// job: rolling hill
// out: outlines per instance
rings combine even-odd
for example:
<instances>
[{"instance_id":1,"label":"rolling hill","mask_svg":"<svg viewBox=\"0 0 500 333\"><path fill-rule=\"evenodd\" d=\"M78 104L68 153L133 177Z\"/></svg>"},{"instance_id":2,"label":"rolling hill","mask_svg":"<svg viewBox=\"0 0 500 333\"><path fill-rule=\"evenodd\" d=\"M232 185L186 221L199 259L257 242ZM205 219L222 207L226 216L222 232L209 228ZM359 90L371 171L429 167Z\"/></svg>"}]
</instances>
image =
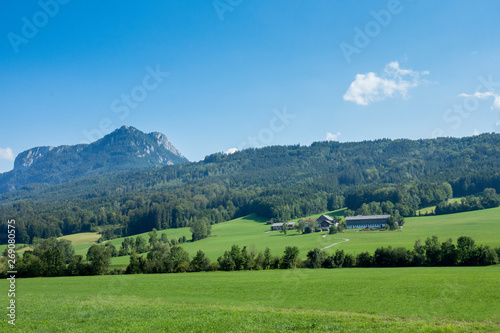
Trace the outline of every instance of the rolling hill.
<instances>
[{"instance_id":1,"label":"rolling hill","mask_svg":"<svg viewBox=\"0 0 500 333\"><path fill-rule=\"evenodd\" d=\"M339 243L325 250L331 254L339 249L355 254L367 251L372 253L379 247L403 247L411 249L418 238L423 241L428 237L435 235L443 242L449 238L455 240L461 236L470 236L479 244L488 245L492 247L500 247L500 240L496 235L500 233L500 226L498 222L500 215L500 208L494 208L485 210L447 215L407 218L403 229L396 231L380 231L366 232L355 229L347 229L342 233L324 237L325 233L299 234L292 229L285 235L277 231L269 232L270 227L265 223L265 219L252 215L218 224L212 227L212 236L199 241L180 244L193 257L198 250L202 250L211 261L215 260L233 245L246 246L257 253L269 247L274 255L282 255L286 246L298 246L301 252L303 259L308 251L317 248L324 248L332 244ZM166 233L169 239L185 236L190 240L191 234L189 227L158 231L159 235ZM129 256L112 258L112 266L124 268L129 262ZM95 242L85 243L79 242L75 247L76 253L85 256L88 249ZM118 238L110 241L118 250L124 238ZM145 240L149 239L148 233L140 234ZM307 218L318 218L318 213ZM326 213L332 215L341 211Z\"/></svg>"},{"instance_id":2,"label":"rolling hill","mask_svg":"<svg viewBox=\"0 0 500 333\"><path fill-rule=\"evenodd\" d=\"M341 143L337 142L318 142L308 146L275 146L258 149L248 149L232 154L215 153L206 157L203 161L132 171L120 171L91 176L61 184L41 186L35 184L27 185L21 189L0 195L0 214L19 220L19 242L30 242L35 237L45 238L95 230L103 226L110 226L118 235L125 236L157 229L189 227L196 218L218 223L254 213L261 217L282 221L344 207L354 210L373 202L387 210L398 210L403 216L411 216L420 208L433 206L454 196L465 196L481 192L486 188L493 188L500 193L500 134L483 134L475 137L416 140L399 139Z\"/></svg>"}]
</instances>

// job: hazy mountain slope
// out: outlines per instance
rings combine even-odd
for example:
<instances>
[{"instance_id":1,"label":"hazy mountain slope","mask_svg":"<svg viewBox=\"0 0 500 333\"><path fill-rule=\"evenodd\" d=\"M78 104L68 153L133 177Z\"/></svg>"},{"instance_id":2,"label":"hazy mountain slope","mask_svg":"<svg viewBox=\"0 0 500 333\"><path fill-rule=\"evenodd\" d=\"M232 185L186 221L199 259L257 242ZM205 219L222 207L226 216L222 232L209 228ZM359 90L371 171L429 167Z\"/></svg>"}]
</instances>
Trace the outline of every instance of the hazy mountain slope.
<instances>
[{"instance_id":1,"label":"hazy mountain slope","mask_svg":"<svg viewBox=\"0 0 500 333\"><path fill-rule=\"evenodd\" d=\"M71 146L47 147L36 147L20 153L16 158L13 170L0 175L0 193L6 192L21 188L25 185L32 183L39 183L58 184L94 175L98 175L116 171L145 169L168 165L183 163L188 161L168 140L164 134L156 132L146 134L132 127L123 126L99 140L90 144L82 144Z\"/></svg>"}]
</instances>

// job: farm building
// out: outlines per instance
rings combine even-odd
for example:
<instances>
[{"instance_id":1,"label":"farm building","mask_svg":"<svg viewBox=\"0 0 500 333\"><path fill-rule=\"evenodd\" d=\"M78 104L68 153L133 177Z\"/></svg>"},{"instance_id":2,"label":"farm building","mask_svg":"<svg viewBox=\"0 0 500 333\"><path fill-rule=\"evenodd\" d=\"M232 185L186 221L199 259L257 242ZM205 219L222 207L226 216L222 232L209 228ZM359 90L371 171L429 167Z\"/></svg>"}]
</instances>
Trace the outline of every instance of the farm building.
<instances>
[{"instance_id":1,"label":"farm building","mask_svg":"<svg viewBox=\"0 0 500 333\"><path fill-rule=\"evenodd\" d=\"M375 215L367 216L359 215L357 216L346 217L346 224L348 229L373 227L371 228L381 228L385 226L390 215Z\"/></svg>"},{"instance_id":2,"label":"farm building","mask_svg":"<svg viewBox=\"0 0 500 333\"><path fill-rule=\"evenodd\" d=\"M275 231L276 230L281 230L282 227L284 223L275 223L271 225L271 230ZM287 228L290 229L294 229L295 227L295 222L287 222Z\"/></svg>"},{"instance_id":3,"label":"farm building","mask_svg":"<svg viewBox=\"0 0 500 333\"><path fill-rule=\"evenodd\" d=\"M335 222L334 219L327 215L321 215L317 220L317 222L319 226L322 231L328 231L331 225L332 226L338 226L338 222Z\"/></svg>"}]
</instances>

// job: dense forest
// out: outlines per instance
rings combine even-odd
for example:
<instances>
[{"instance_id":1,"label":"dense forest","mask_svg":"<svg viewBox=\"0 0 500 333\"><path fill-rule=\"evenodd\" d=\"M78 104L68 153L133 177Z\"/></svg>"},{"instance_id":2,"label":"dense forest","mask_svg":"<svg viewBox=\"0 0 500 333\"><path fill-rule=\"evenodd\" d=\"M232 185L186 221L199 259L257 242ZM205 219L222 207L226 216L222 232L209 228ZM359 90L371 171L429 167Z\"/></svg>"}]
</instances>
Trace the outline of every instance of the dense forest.
<instances>
[{"instance_id":1,"label":"dense forest","mask_svg":"<svg viewBox=\"0 0 500 333\"><path fill-rule=\"evenodd\" d=\"M483 134L478 136L462 138L444 138L421 140L381 140L346 143L330 142L318 142L308 146L274 146L257 149L249 149L229 155L221 153L212 154L201 161L139 171L119 172L87 178L59 185L37 184L26 185L23 189L0 195L0 215L16 220L17 230L16 235L18 243L30 243L39 238L46 238L87 231L101 231L106 238L125 236L157 229L190 227L198 221L214 224L252 213L277 221L282 221L344 207L353 212L397 212L403 216L412 216L420 208L439 204L453 198L482 193L486 188L500 192L500 134Z\"/></svg>"}]
</instances>

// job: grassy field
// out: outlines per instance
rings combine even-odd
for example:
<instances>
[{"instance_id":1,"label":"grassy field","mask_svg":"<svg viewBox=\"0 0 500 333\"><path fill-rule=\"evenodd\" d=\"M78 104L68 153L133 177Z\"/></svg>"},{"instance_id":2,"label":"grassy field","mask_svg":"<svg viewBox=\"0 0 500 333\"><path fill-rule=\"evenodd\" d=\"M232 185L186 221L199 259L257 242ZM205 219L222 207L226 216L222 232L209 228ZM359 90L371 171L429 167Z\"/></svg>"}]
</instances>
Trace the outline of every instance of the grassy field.
<instances>
[{"instance_id":1,"label":"grassy field","mask_svg":"<svg viewBox=\"0 0 500 333\"><path fill-rule=\"evenodd\" d=\"M257 251L263 251L267 246L277 255L281 255L287 245L295 245L299 247L300 251L305 252L316 247L325 247L331 244L331 239L323 238L319 233L303 235L297 233L296 231L290 230L286 236L278 231L265 233L270 230L270 225L266 225L266 219L260 218L254 215L244 217L215 225L212 226L212 236L206 239L196 242L190 242L182 244L182 247L188 251L193 257L199 249L204 251L208 258L215 260L234 244L242 246L246 246ZM189 228L183 229L172 229L159 232L160 234L165 232L169 238L185 236L191 240L191 233ZM128 257L117 257L112 259L112 265L126 265L129 261ZM119 248L123 239L114 239L113 244ZM144 238L149 239L147 233L142 235Z\"/></svg>"},{"instance_id":2,"label":"grassy field","mask_svg":"<svg viewBox=\"0 0 500 333\"><path fill-rule=\"evenodd\" d=\"M306 252L314 248L323 248L335 243L340 243L325 250L332 253L337 249L343 249L351 253L359 253L365 251L373 252L377 247L388 246L412 248L416 239L425 240L428 236L437 235L442 242L451 237L455 242L458 237L466 235L471 237L479 244L489 245L493 247L500 247L500 208L447 215L407 218L403 229L395 231L373 231L345 230L343 234L330 235L323 237L325 233L316 233L303 235L291 230L285 235L277 231L266 233L270 226L265 224L265 220L252 215L212 226L212 237L200 241L186 243L182 245L193 257L200 248L211 260L215 260L234 244L261 251L268 247L272 250L274 255L281 255L286 246L298 246L304 259ZM189 240L191 236L190 229L173 229L161 231L167 233L169 239L185 235ZM122 267L128 264L130 258L127 256L112 258L113 267ZM124 239L116 239L112 241L118 249ZM80 250L81 254L85 254L87 250ZM146 232L143 237L150 239ZM345 239L350 239L346 243Z\"/></svg>"},{"instance_id":3,"label":"grassy field","mask_svg":"<svg viewBox=\"0 0 500 333\"><path fill-rule=\"evenodd\" d=\"M64 236L57 238L59 239L63 239L70 240L74 246L84 244L92 243L96 243L97 241L101 236L99 233L95 232L89 232L87 233L82 233Z\"/></svg>"},{"instance_id":4,"label":"grassy field","mask_svg":"<svg viewBox=\"0 0 500 333\"><path fill-rule=\"evenodd\" d=\"M291 331L386 332L499 332L500 318L498 278L500 274L500 266L484 267L412 268L377 269L289 270L242 272L224 272L115 276L72 277L21 279L17 280L17 314L16 329L23 332L96 332L100 331L115 332L185 331L202 332L212 331L229 332ZM0 322L0 330L5 332L9 328L5 316ZM1 290L8 290L7 280L0 282ZM4 310L7 305L7 298L2 298L1 305Z\"/></svg>"},{"instance_id":5,"label":"grassy field","mask_svg":"<svg viewBox=\"0 0 500 333\"><path fill-rule=\"evenodd\" d=\"M110 331L123 332L184 331L258 332L263 331L413 332L500 332L500 291L498 284L500 269L498 265L487 267L458 267L308 270L304 269L249 272L223 272L176 274L18 279L16 284L17 318L16 329L23 332L66 332ZM418 237L423 240L432 235L438 235L441 241L465 235L471 236L477 243L500 247L500 208L449 215L408 218L403 229L396 231L369 231L347 230L341 234L324 236L325 232L302 235L290 230L287 235L270 231L264 220L253 215L214 225L212 229L213 236L197 242L181 244L193 257L199 248L213 261L234 244L261 251L270 246L274 255L281 255L286 246L297 245L304 258L307 251L315 247L323 248L334 243L342 242L326 250L332 252L340 248L352 253L375 250L379 246L400 246L411 248ZM85 255L88 248L99 238L97 233L64 236L73 242L76 253ZM189 239L191 235L189 228L159 231L167 234L169 239L185 236ZM129 257L112 258L113 266L124 268L128 263ZM9 327L5 316L0 322L0 332ZM7 281L3 280L0 284L3 291L8 291ZM116 239L111 242L119 247L123 239ZM5 296L0 304L5 309L7 305ZM328 215L342 214L339 210Z\"/></svg>"},{"instance_id":6,"label":"grassy field","mask_svg":"<svg viewBox=\"0 0 500 333\"><path fill-rule=\"evenodd\" d=\"M465 235L472 237L478 244L483 244L495 247L500 247L500 212L500 208L446 215L407 218L403 229L395 231L373 231L345 230L343 234L330 235L323 237L326 233L316 233L303 235L291 230L285 235L277 231L269 232L270 226L265 223L266 219L251 215L212 226L212 236L206 239L192 243L181 244L193 257L198 250L203 250L211 260L215 260L233 245L247 246L251 250L262 251L268 246L272 251L273 255L281 255L286 246L298 246L301 252L301 256L305 258L306 252L314 248L324 248L334 243L338 244L325 250L331 253L338 249L342 249L355 254L365 251L373 252L377 247L388 246L412 248L416 239L425 240L428 236L437 235L442 242L451 237L455 242L458 237ZM60 237L71 240L74 246L76 254L86 255L89 247L97 241L99 234L95 233L83 233ZM166 233L169 239L182 237L191 238L190 228L159 230L159 235ZM129 256L112 258L112 268L125 268L129 261ZM124 238L120 238L110 241L119 249ZM326 213L330 215L341 215L343 211L340 210ZM148 232L140 235L148 240ZM317 218L322 214L316 214L309 218ZM0 247L1 252L6 244Z\"/></svg>"},{"instance_id":7,"label":"grassy field","mask_svg":"<svg viewBox=\"0 0 500 333\"><path fill-rule=\"evenodd\" d=\"M489 245L492 247L500 247L500 208L492 209L446 215L408 218L403 229L392 232L363 232L355 230L349 230L344 233L342 237L349 238L349 242L343 243L334 247L344 249L350 252L374 251L378 246L387 246L412 248L416 239L420 238L423 242L428 236L437 235L442 242L451 237L455 243L459 236L470 236L479 244Z\"/></svg>"},{"instance_id":8,"label":"grassy field","mask_svg":"<svg viewBox=\"0 0 500 333\"><path fill-rule=\"evenodd\" d=\"M96 232L91 232L87 233L81 233L69 235L58 237L58 239L63 239L70 240L73 246L78 253L78 254L82 254L79 252L86 252L91 245L97 243L97 240L102 236ZM22 253L28 250L33 250L33 247L25 247L17 251L18 253ZM4 253L3 252L7 246L5 243L4 245L0 245L0 253ZM20 246L25 244L17 244Z\"/></svg>"},{"instance_id":9,"label":"grassy field","mask_svg":"<svg viewBox=\"0 0 500 333\"><path fill-rule=\"evenodd\" d=\"M420 214L433 213L436 207L437 206L432 206L428 207L417 210L417 215ZM462 198L453 198L448 200L448 203L460 202Z\"/></svg>"}]
</instances>

